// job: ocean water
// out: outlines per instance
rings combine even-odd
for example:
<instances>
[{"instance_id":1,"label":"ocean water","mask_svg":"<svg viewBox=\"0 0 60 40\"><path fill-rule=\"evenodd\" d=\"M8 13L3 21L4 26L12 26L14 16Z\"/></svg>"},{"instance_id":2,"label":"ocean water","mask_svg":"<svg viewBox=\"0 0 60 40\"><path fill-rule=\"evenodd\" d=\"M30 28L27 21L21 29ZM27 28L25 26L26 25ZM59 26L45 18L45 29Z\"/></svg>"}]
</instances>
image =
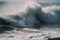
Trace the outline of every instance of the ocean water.
<instances>
[{"instance_id":1,"label":"ocean water","mask_svg":"<svg viewBox=\"0 0 60 40\"><path fill-rule=\"evenodd\" d=\"M41 23L46 24L59 24L60 22L60 4L59 6L60 3L41 3L34 1L30 1L18 2L14 1L16 2L11 2L1 1L0 4L0 14L1 22L3 21L1 20L3 20L8 23L12 26L16 26L14 27L18 26L21 27L33 27L37 25L35 24L39 25L38 24L40 25ZM2 23L0 24L4 24L4 22Z\"/></svg>"},{"instance_id":2,"label":"ocean water","mask_svg":"<svg viewBox=\"0 0 60 40\"><path fill-rule=\"evenodd\" d=\"M13 34L9 34L9 35L6 33L5 34L0 36L1 37L3 37L4 35L5 39L4 40L8 37L6 36L12 35L17 39L18 38L20 38L20 40L26 40L24 39L28 40L29 39L30 40L35 40L33 39L38 40L48 40L50 38L55 38L60 37L60 3L42 3L34 1L21 1L23 2L19 1L20 2L16 1L11 1L13 2L9 1L0 1L0 30L2 26L2 30L1 31L5 28L10 29L10 27L16 29L20 28L18 29L23 28L22 30L18 31L16 31L14 30L13 29ZM32 36L34 37L31 39L32 38L27 38L31 36ZM15 36L14 32L15 31L15 32L16 34ZM43 34L42 36L40 35ZM21 34L22 32L22 36Z\"/></svg>"}]
</instances>

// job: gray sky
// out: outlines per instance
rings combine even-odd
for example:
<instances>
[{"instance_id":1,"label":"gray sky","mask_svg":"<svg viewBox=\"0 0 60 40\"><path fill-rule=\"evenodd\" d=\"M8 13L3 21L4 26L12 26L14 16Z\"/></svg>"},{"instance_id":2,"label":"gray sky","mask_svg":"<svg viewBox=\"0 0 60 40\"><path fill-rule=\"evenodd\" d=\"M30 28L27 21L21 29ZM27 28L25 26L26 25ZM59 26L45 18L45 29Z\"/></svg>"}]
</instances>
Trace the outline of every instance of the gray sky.
<instances>
[{"instance_id":1,"label":"gray sky","mask_svg":"<svg viewBox=\"0 0 60 40\"><path fill-rule=\"evenodd\" d=\"M36 0L41 2L45 2L50 3L48 2L52 3L50 2L60 3L60 0Z\"/></svg>"},{"instance_id":2,"label":"gray sky","mask_svg":"<svg viewBox=\"0 0 60 40\"><path fill-rule=\"evenodd\" d=\"M50 2L60 3L60 0L0 0L1 1L36 1L43 2L52 3Z\"/></svg>"}]
</instances>

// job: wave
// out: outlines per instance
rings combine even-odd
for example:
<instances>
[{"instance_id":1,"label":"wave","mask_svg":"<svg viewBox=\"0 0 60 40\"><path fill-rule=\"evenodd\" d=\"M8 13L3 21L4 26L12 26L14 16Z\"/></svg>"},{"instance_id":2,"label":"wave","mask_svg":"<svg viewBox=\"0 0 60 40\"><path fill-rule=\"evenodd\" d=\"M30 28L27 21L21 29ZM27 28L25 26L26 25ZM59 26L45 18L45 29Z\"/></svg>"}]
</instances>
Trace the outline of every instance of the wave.
<instances>
[{"instance_id":1,"label":"wave","mask_svg":"<svg viewBox=\"0 0 60 40\"><path fill-rule=\"evenodd\" d=\"M43 18L42 16L43 20L47 23L54 24L60 23L60 7L55 5L51 5L53 6L48 6L44 8L42 8L43 14Z\"/></svg>"},{"instance_id":2,"label":"wave","mask_svg":"<svg viewBox=\"0 0 60 40\"><path fill-rule=\"evenodd\" d=\"M28 1L26 2L6 2L5 5L2 6L0 10L1 10L0 13L0 17L4 19L4 20L8 22L13 26L17 26L17 25L21 27L21 26L24 27L29 27L33 26L31 27L35 26L35 24L37 20L35 16L35 12L38 12L36 11L39 7L39 10L41 5L35 2Z\"/></svg>"},{"instance_id":3,"label":"wave","mask_svg":"<svg viewBox=\"0 0 60 40\"><path fill-rule=\"evenodd\" d=\"M60 23L60 7L54 6L55 5L51 6L42 7L41 4L38 3L34 1L26 1L24 2L3 2L5 3L1 5L4 5L0 7L0 18L1 18L7 22L11 24L10 25L17 27L15 26L20 27L35 27L36 25L36 28L38 24L39 26L41 23L48 24L55 24Z\"/></svg>"}]
</instances>

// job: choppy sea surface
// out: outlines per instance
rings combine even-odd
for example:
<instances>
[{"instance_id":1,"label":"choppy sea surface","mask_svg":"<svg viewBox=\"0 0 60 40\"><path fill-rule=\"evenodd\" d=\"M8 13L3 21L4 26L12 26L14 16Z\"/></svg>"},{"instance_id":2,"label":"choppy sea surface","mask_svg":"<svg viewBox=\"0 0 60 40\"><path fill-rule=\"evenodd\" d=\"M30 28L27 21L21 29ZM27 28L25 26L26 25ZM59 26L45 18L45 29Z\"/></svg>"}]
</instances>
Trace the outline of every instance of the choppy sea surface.
<instances>
[{"instance_id":1,"label":"choppy sea surface","mask_svg":"<svg viewBox=\"0 0 60 40\"><path fill-rule=\"evenodd\" d=\"M1 29L0 27L1 31L0 38L2 40L6 40L4 39L9 40L48 40L52 38L55 38L60 37L60 3L44 3L30 2L0 2L0 23L1 27L0 25ZM12 28L14 29L10 31L6 30L8 31L4 31L7 29L10 29ZM35 14L36 12L38 15L38 19ZM39 16L40 14L41 16L42 17ZM39 20L40 18L41 20L42 21Z\"/></svg>"}]
</instances>

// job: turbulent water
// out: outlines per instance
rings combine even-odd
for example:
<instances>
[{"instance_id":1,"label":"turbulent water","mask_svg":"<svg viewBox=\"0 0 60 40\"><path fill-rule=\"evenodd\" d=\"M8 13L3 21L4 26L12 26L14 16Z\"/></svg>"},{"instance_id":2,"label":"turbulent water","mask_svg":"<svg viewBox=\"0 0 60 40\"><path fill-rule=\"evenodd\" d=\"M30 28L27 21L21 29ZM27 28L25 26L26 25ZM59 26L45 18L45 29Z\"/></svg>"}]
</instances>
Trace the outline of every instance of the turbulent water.
<instances>
[{"instance_id":1,"label":"turbulent water","mask_svg":"<svg viewBox=\"0 0 60 40\"><path fill-rule=\"evenodd\" d=\"M0 1L0 33L1 33L3 34L0 34L0 37L1 40L17 40L15 39L22 40L50 40L52 38L58 38L59 37L60 39L60 3L42 3L34 1L19 1L21 2L15 1L10 2L12 1ZM16 29L18 30L5 31L8 29L12 29L10 28ZM3 39L1 39L1 38L5 38Z\"/></svg>"},{"instance_id":2,"label":"turbulent water","mask_svg":"<svg viewBox=\"0 0 60 40\"><path fill-rule=\"evenodd\" d=\"M17 27L35 27L36 26L37 27L38 24L40 25L42 22L43 24L59 24L60 23L60 5L59 4L57 5L57 4L47 4L47 3L44 3L44 4L43 3L39 3L34 1L24 1L24 2L0 2L0 18L1 20L0 21L2 22L0 24L4 24L4 25L6 24L7 25L15 26L15 27L17 26ZM7 22L4 24L4 22ZM3 22L3 21L5 21ZM9 24L8 23L9 23Z\"/></svg>"}]
</instances>

